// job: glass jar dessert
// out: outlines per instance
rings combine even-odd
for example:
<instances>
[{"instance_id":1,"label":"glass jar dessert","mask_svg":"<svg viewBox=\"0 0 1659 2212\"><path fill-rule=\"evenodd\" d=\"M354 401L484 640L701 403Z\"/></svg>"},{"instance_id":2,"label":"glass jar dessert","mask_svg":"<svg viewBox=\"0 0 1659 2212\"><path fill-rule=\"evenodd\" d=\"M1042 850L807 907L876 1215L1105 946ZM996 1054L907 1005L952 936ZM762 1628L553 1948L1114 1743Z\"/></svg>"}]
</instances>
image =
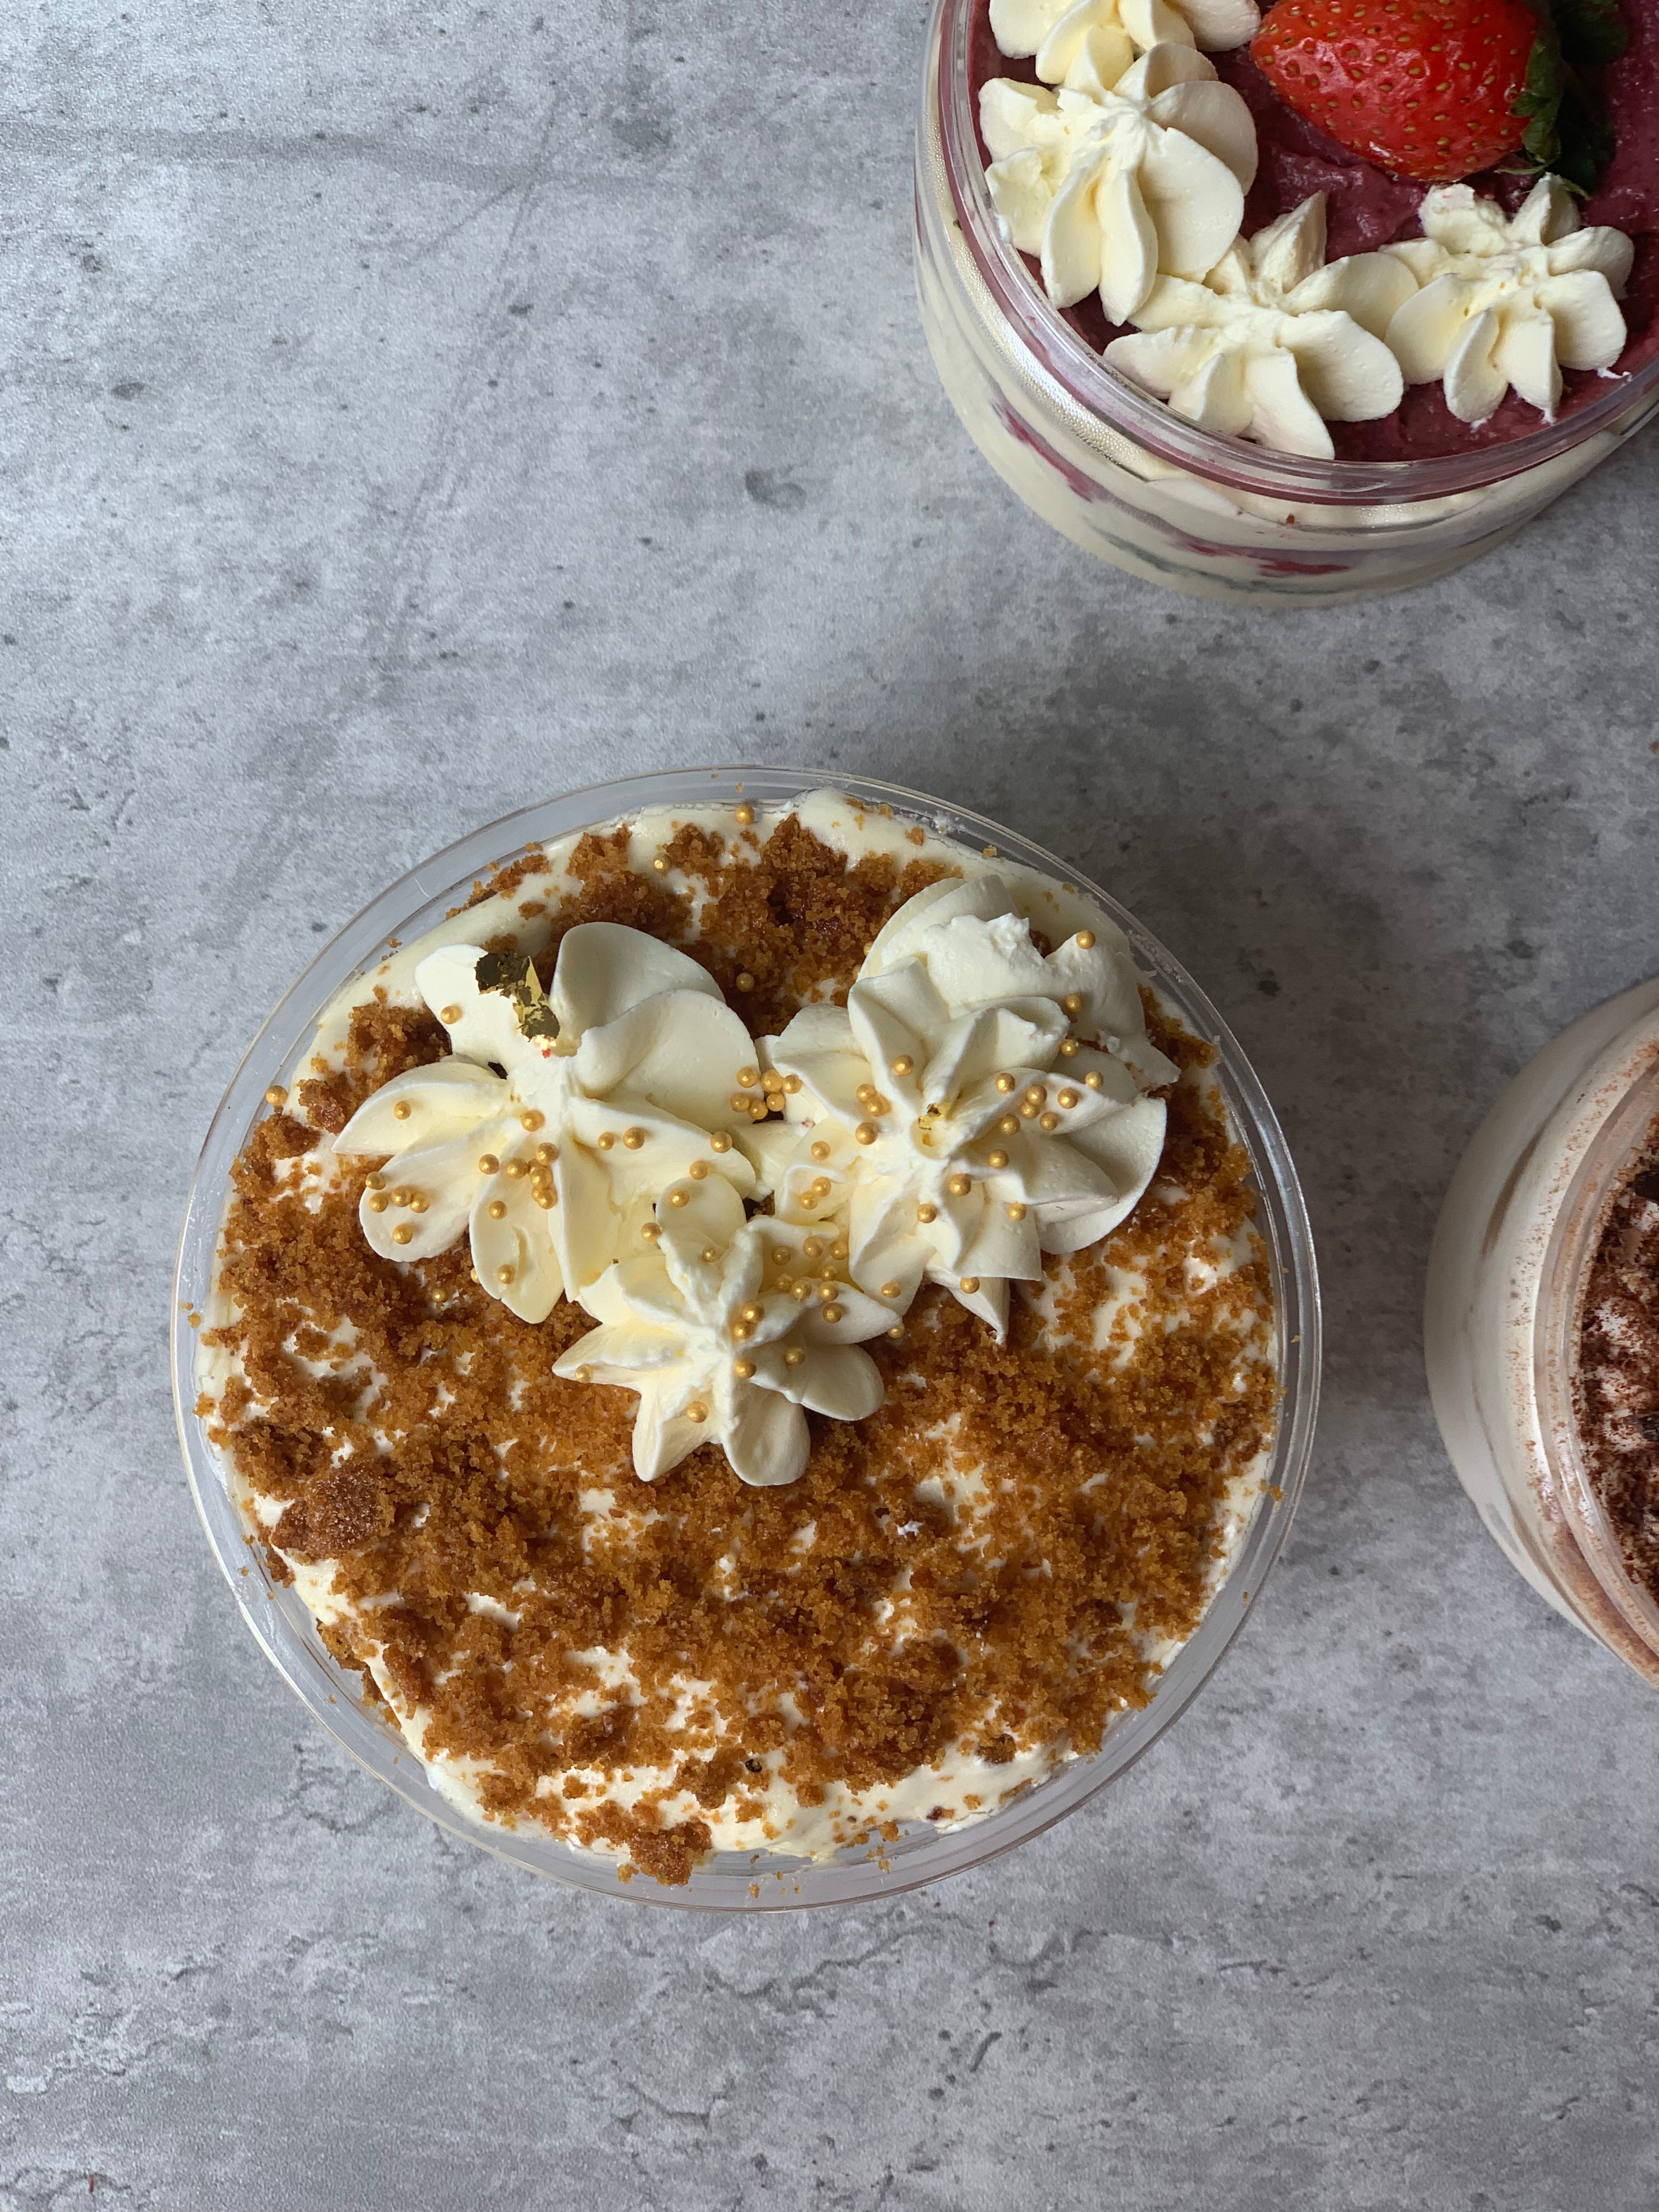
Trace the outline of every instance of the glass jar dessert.
<instances>
[{"instance_id":1,"label":"glass jar dessert","mask_svg":"<svg viewBox=\"0 0 1659 2212\"><path fill-rule=\"evenodd\" d=\"M1644 1178L1659 1186L1659 978L1597 1007L1551 1043L1517 1077L1475 1134L1448 1190L1430 1257L1425 1316L1427 1370L1437 1422L1460 1480L1505 1557L1549 1603L1650 1681L1659 1684L1659 1607L1648 1516L1658 1516L1659 1386L1659 1275L1650 1286L1655 1311L1651 1345L1639 1340L1640 1282L1620 1285L1618 1244L1653 1233L1653 1249L1635 1263L1651 1274L1659 1258L1659 1206L1647 1222Z\"/></svg>"},{"instance_id":2,"label":"glass jar dessert","mask_svg":"<svg viewBox=\"0 0 1659 2212\"><path fill-rule=\"evenodd\" d=\"M1283 605L1358 598L1426 581L1498 544L1620 446L1659 408L1653 238L1642 145L1632 131L1629 186L1612 171L1585 223L1638 228L1633 277L1631 239L1580 227L1572 191L1552 177L1529 212L1479 198L1464 185L1434 197L1438 218L1413 238L1421 185L1401 196L1398 183L1291 118L1294 143L1247 144L1250 118L1287 115L1242 54L1196 55L1181 14L1199 22L1200 45L1232 46L1238 30L1203 36L1206 15L1237 13L1240 0L1074 8L1054 32L1076 54L1054 93L1012 78L991 126L1022 151L994 163L983 129L988 46L997 66L985 0L937 0L927 49L915 166L917 293L928 345L953 408L997 471L1048 522L1096 556L1148 580L1209 598ZM1178 279L1159 275L1150 302L1132 269L1100 268L1101 241L1043 231L1045 208L1057 213L1060 137L1095 111L1135 143L1185 100L1194 138L1170 129L1152 150L1170 169L1170 140L1182 147L1183 218L1198 240ZM1599 254L1634 321L1603 343L1557 332L1559 361L1527 373L1485 363L1472 391L1465 356L1401 341L1401 372L1379 343L1401 297L1421 285L1431 312L1435 272L1468 266L1513 272L1525 294L1527 331L1548 327L1538 302L1567 270L1592 273ZM1148 254L1147 273L1173 266L1153 177L1141 199L1122 193L1124 239ZM1313 414L1289 363L1301 344L1302 383L1338 324L1347 325L1341 357L1316 363L1331 436L1310 438L1297 426ZM1305 343L1261 343L1290 307L1313 306ZM1262 426L1275 407L1301 450L1275 450ZM1235 246L1205 273L1235 208L1245 207ZM1491 318L1497 356L1518 357L1499 304ZM1327 198L1346 258L1324 265ZM1632 53L1629 100L1645 103L1648 64ZM1008 0L1005 13L1058 18L1042 0ZM1115 74L1148 39L1184 39L1141 52L1127 77ZM1198 204L1206 188L1220 209L1215 222ZM1256 204L1284 209L1266 228ZM1132 42L1118 27L1149 15Z\"/></svg>"},{"instance_id":3,"label":"glass jar dessert","mask_svg":"<svg viewBox=\"0 0 1659 2212\"><path fill-rule=\"evenodd\" d=\"M639 1898L736 1909L850 1900L939 1877L1037 1832L1123 1771L1187 1704L1219 1660L1280 1546L1307 1463L1317 1382L1317 1299L1305 1217L1281 1135L1239 1051L1188 978L1103 894L994 824L869 782L824 792L791 771L679 772L571 794L480 831L394 885L350 925L272 1015L229 1091L204 1151L180 1248L174 1369L182 1440L198 1504L245 1619L316 1717L371 1770L446 1827L543 1875Z\"/></svg>"}]
</instances>

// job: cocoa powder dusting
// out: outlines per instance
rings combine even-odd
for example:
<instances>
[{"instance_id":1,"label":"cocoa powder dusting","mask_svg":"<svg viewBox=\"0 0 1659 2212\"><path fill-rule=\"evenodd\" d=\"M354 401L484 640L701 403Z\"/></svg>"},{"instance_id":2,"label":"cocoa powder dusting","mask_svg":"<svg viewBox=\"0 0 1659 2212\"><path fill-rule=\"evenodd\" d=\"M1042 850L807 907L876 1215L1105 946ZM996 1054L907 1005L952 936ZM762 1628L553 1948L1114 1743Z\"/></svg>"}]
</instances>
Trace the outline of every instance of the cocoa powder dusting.
<instances>
[{"instance_id":1,"label":"cocoa powder dusting","mask_svg":"<svg viewBox=\"0 0 1659 2212\"><path fill-rule=\"evenodd\" d=\"M1055 1325L1017 1291L1006 1348L946 1293L924 1290L896 1341L875 1340L887 1402L861 1424L814 1419L808 1468L793 1486L745 1489L712 1444L647 1487L632 1473L632 1395L555 1379L552 1364L592 1323L572 1302L531 1327L478 1288L465 1241L433 1261L398 1266L371 1252L356 1221L368 1160L304 1182L295 1165L382 1081L447 1049L439 1024L379 998L354 1014L343 1066L300 1085L293 1109L258 1123L235 1165L218 1283L237 1318L204 1340L240 1355L241 1373L203 1412L247 1491L273 1512L271 1565L332 1561L335 1593L358 1610L328 1630L329 1649L363 1671L373 1655L395 1704L427 1715L426 1747L480 1762L486 1814L621 1851L659 1882L683 1883L712 1843L708 1820L664 1802L758 1819L769 1771L812 1804L837 1780L858 1790L896 1782L963 1740L996 1765L1042 1745L1091 1752L1117 1712L1146 1703L1153 1685L1130 1629L1182 1639L1194 1630L1212 1589L1223 1498L1271 1438L1278 1386L1266 1352L1271 1301L1246 1162L1202 1073L1212 1054L1149 1006L1154 1040L1181 1066L1159 1175L1130 1218L1097 1247L1048 1267ZM690 900L629 867L626 832L584 837L570 866L580 889L559 902L524 860L485 888L532 882L553 938L537 963L546 977L565 929L593 918L623 921L684 945L758 1035L813 998L843 1000L872 938L902 903L943 872L922 860L848 860L790 819L738 847L687 826L664 850L708 895L695 936ZM638 1689L593 1703L592 1649L626 1650ZM1189 1289L1188 1263L1249 1240L1255 1256L1202 1292ZM624 1808L602 1799L606 1781L654 1769L674 1778ZM1144 1284L1097 1344L1097 1318L1127 1273ZM709 1686L684 1714L686 1680Z\"/></svg>"},{"instance_id":2,"label":"cocoa powder dusting","mask_svg":"<svg viewBox=\"0 0 1659 2212\"><path fill-rule=\"evenodd\" d=\"M1608 1212L1585 1291L1575 1390L1585 1468L1632 1573L1659 1601L1659 1120L1656 1120Z\"/></svg>"}]
</instances>

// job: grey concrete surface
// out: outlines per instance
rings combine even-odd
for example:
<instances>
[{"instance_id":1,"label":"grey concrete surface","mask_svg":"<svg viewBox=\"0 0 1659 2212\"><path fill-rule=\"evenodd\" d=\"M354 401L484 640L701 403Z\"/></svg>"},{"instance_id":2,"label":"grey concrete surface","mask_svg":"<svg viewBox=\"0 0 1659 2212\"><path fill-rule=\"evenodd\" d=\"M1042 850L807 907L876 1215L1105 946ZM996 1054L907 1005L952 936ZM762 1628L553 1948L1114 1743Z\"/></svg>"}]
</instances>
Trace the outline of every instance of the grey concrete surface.
<instances>
[{"instance_id":1,"label":"grey concrete surface","mask_svg":"<svg viewBox=\"0 0 1659 2212\"><path fill-rule=\"evenodd\" d=\"M4 1492L0 1505L0 2203L9 2212L387 2212L387 2208L1165 2208L1644 2212L1659 2197L1652 2101L1659 2003L1658 1702L1528 1593L1481 1534L1442 1455L1425 1398L1417 1324L1427 1237L1452 1162L1502 1083L1571 1016L1656 969L1655 441L1634 447L1486 565L1397 601L1297 618L1195 606L1096 568L1020 511L969 448L936 387L911 304L908 143L922 10L629 1L600 12L415 0L50 0L0 24L5 1030ZM163 1368L171 1249L196 1146L243 1045L289 978L368 892L456 833L530 798L624 767L744 757L865 769L979 805L1104 878L1206 982L1256 1058L1304 1169L1329 1297L1328 1402L1309 1496L1279 1574L1212 1691L1109 1797L1008 1861L878 1909L737 1925L568 1897L451 1844L335 1753L245 1638L204 1547L181 1477Z\"/></svg>"}]
</instances>

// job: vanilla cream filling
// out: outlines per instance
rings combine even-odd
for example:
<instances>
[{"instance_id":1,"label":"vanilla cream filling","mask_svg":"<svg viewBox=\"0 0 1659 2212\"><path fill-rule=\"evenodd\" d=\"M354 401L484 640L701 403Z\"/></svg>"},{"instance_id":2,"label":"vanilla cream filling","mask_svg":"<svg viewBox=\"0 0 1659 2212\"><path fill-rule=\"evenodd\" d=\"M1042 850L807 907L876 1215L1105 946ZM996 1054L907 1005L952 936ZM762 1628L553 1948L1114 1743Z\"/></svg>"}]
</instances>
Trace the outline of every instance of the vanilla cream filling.
<instances>
[{"instance_id":1,"label":"vanilla cream filling","mask_svg":"<svg viewBox=\"0 0 1659 2212\"><path fill-rule=\"evenodd\" d=\"M673 1767L566 1770L540 1785L568 1811L658 1801L662 1826L704 1820L718 1852L815 1858L875 1842L883 1823L953 1828L983 1819L1019 1790L1042 1781L1076 1754L1065 1742L1035 1747L996 1765L960 1740L939 1759L892 1783L861 1791L836 1784L817 1804L804 1804L774 1752L744 1775L723 1807L711 1813L687 1790L673 1790ZM1085 933L1128 956L1116 927L1073 888L926 830L918 843L911 823L872 811L834 791L819 791L754 823L757 842L785 813L853 860L869 854L939 862L1005 890L1014 911L1054 944ZM543 848L552 869L443 921L348 985L323 1012L314 1045L289 1078L301 1080L312 1059L341 1065L352 1010L376 996L411 1006L424 1003L416 973L442 949L511 937L521 955L539 952L552 933L547 913L522 914L522 902L552 908L580 887L568 868L578 832ZM337 1593L333 1563L301 1561L286 1555L296 1594L323 1626L350 1620L375 1681L434 1789L461 1812L482 1823L488 1764L428 1747L430 1711L405 1704L374 1651L374 1611L398 1599L393 1590L365 1605ZM729 806L646 813L629 821L629 864L702 908L708 893L677 868L654 866L676 830L689 823L731 836ZM1260 1505L1267 1455L1234 1478L1217 1518L1206 1597L1226 1581ZM625 1650L575 1654L592 1679L548 1716L550 1729L639 1690ZM1116 1345L1129 1361L1151 1298L1146 1279L1122 1269L1093 1319L1094 1347ZM973 1547L975 1502L985 1494L983 1470L960 1460L950 1421L940 1425L941 1467L936 1495ZM1194 1302L1255 1256L1248 1232L1230 1246L1188 1257L1187 1280ZM677 1682L678 1723L700 1751L727 1734L726 1718L708 1710L707 1683ZM1125 1035L1112 1041L1155 1082L1164 1072L1145 1037L1138 1006L1125 999L1118 1012ZM1240 1372L1273 1358L1270 1312L1231 1316L1239 1334ZM285 1170L308 1206L342 1170L331 1149L319 1149ZM592 1551L611 1533L615 1493L598 1484L580 1492L585 1547ZM242 1370L236 1354L205 1344L198 1351L198 1386L216 1399ZM282 1508L252 1493L227 1462L226 1481L252 1529L269 1540ZM1150 1677L1169 1664L1181 1642L1134 1629L1132 1607L1124 1614ZM1018 1285L1054 1337L1062 1282ZM510 1627L518 1616L495 1596L473 1593L471 1610ZM317 1374L354 1355L343 1339L324 1358L301 1362ZM216 1293L206 1312L210 1326L222 1326L235 1316ZM995 1732L995 1715L982 1717L975 1741ZM893 1591L894 1615L903 1607L902 1587Z\"/></svg>"}]
</instances>

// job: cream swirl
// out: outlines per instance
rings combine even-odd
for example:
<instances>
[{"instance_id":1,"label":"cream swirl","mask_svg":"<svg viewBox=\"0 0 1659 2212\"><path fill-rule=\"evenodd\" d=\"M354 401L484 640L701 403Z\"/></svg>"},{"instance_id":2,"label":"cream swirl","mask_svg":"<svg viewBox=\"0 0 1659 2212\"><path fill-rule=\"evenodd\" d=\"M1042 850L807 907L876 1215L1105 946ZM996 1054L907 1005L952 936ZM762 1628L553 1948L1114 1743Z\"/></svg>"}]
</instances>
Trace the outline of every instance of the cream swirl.
<instances>
[{"instance_id":1,"label":"cream swirl","mask_svg":"<svg viewBox=\"0 0 1659 2212\"><path fill-rule=\"evenodd\" d=\"M1012 245L1039 258L1045 292L1055 307L1069 307L1097 289L1109 319L1120 324L1133 319L1161 272L1200 278L1221 258L1236 238L1258 158L1255 127L1245 102L1191 46L1161 44L1139 58L1113 86L1054 91L999 77L985 83L979 98L981 128L992 158L986 182Z\"/></svg>"},{"instance_id":2,"label":"cream swirl","mask_svg":"<svg viewBox=\"0 0 1659 2212\"><path fill-rule=\"evenodd\" d=\"M1043 83L1088 85L1087 75L1110 86L1129 68L1136 54L1162 43L1194 46L1206 51L1224 51L1247 43L1260 24L1256 0L991 0L990 23L1000 52L1010 58L1034 58L1036 75Z\"/></svg>"},{"instance_id":3,"label":"cream swirl","mask_svg":"<svg viewBox=\"0 0 1659 2212\"><path fill-rule=\"evenodd\" d=\"M1403 396L1401 368L1381 334L1412 290L1413 279L1398 261L1383 253L1365 253L1326 264L1325 198L1316 194L1249 240L1238 239L1200 283L1161 276L1136 314L1140 333L1115 339L1106 347L1104 359L1204 429L1247 437L1280 450L1330 459L1334 451L1326 422L1370 419L1392 412Z\"/></svg>"},{"instance_id":4,"label":"cream swirl","mask_svg":"<svg viewBox=\"0 0 1659 2212\"><path fill-rule=\"evenodd\" d=\"M409 1262L443 1252L466 1230L480 1285L526 1322L542 1321L562 1294L574 1295L604 1271L665 1184L700 1165L746 1193L754 1187L751 1165L721 1129L737 1072L753 1055L749 1034L707 973L685 955L640 932L601 921L570 928L560 945L550 993L544 996L530 958L459 944L434 951L416 969L416 988L449 1033L453 1056L398 1075L366 1101L333 1143L337 1154L386 1156L388 1168L363 1194L359 1214L369 1245L384 1258Z\"/></svg>"},{"instance_id":5,"label":"cream swirl","mask_svg":"<svg viewBox=\"0 0 1659 2212\"><path fill-rule=\"evenodd\" d=\"M1010 1280L1040 1278L1042 1251L1073 1252L1103 1237L1130 1212L1155 1170L1162 1148L1166 1109L1142 1088L1174 1080L1178 1071L1147 1042L1136 973L1126 939L1102 917L1045 956L1003 882L992 874L938 884L906 903L878 935L842 1008L811 1006L762 1046L772 1066L800 1079L799 1091L781 1094L786 1119L756 1128L744 1139L771 1186L777 1216L805 1224L845 1218L852 1278L896 1310L907 1306L924 1279L943 1283L1001 1335L1006 1329Z\"/></svg>"},{"instance_id":6,"label":"cream swirl","mask_svg":"<svg viewBox=\"0 0 1659 2212\"><path fill-rule=\"evenodd\" d=\"M1571 192L1558 177L1544 176L1512 217L1465 184L1437 187L1425 194L1419 213L1424 236L1386 248L1421 288L1395 312L1385 333L1407 383L1441 381L1449 410L1461 421L1478 424L1492 416L1510 387L1552 421L1562 392L1562 369L1608 370L1624 349L1627 331L1619 304L1632 268L1634 246L1625 234L1607 226L1583 227Z\"/></svg>"},{"instance_id":7,"label":"cream swirl","mask_svg":"<svg viewBox=\"0 0 1659 2212\"><path fill-rule=\"evenodd\" d=\"M647 1483L671 1469L702 1443L718 1442L741 1481L757 1486L789 1483L805 1470L810 1447L806 1409L842 1420L857 1420L877 1410L884 1393L879 1370L859 1343L894 1326L894 1311L842 1278L836 1262L823 1265L825 1240L798 1224L762 1218L747 1220L742 1199L721 1176L678 1182L663 1194L642 1232L647 1248L614 1264L581 1293L581 1302L600 1323L560 1358L553 1371L563 1379L626 1388L639 1394L632 1448L635 1472Z\"/></svg>"}]
</instances>

